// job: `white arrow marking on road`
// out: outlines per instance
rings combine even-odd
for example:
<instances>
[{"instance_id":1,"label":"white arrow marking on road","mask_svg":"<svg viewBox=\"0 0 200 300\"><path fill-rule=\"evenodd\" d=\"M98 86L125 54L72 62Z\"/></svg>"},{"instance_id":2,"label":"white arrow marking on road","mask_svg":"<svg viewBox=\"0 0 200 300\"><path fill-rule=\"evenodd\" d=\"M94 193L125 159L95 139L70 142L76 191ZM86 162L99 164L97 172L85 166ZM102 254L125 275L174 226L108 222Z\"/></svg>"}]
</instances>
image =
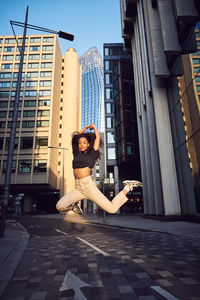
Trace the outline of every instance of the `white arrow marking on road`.
<instances>
[{"instance_id":1,"label":"white arrow marking on road","mask_svg":"<svg viewBox=\"0 0 200 300\"><path fill-rule=\"evenodd\" d=\"M180 300L165 290L163 289L159 286L151 286L151 288L158 292L160 294L168 300Z\"/></svg>"},{"instance_id":2,"label":"white arrow marking on road","mask_svg":"<svg viewBox=\"0 0 200 300\"><path fill-rule=\"evenodd\" d=\"M78 277L74 275L74 274L69 271L66 272L64 279L60 288L59 291L64 291L69 289L73 289L75 293L74 298L76 300L87 300L87 299L81 291L80 288L83 287L90 286L90 285L84 282Z\"/></svg>"}]
</instances>

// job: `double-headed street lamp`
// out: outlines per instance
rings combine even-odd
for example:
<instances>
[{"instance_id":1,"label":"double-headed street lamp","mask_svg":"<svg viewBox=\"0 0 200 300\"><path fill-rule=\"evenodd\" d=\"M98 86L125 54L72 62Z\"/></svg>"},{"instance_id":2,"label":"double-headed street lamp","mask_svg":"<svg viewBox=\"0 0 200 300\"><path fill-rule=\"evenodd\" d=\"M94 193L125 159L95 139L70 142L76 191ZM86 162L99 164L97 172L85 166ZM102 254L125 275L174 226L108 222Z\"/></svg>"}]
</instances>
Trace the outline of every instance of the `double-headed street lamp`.
<instances>
[{"instance_id":1,"label":"double-headed street lamp","mask_svg":"<svg viewBox=\"0 0 200 300\"><path fill-rule=\"evenodd\" d=\"M27 28L45 32L53 34L58 34L59 37L72 41L74 40L74 36L68 33L61 31L56 31L49 29L28 24L28 5L26 11L25 23L18 22L14 21L10 21L18 47L20 52L20 62L18 74L18 78L17 82L15 99L13 116L13 120L10 134L7 161L7 165L5 175L4 186L3 191L2 212L1 216L0 237L4 237L5 224L6 214L8 202L11 175L13 156L15 140L17 122L19 102L20 95L21 83L23 65L25 46ZM23 39L21 48L19 47L17 39L14 30L13 25L24 27Z\"/></svg>"}]
</instances>

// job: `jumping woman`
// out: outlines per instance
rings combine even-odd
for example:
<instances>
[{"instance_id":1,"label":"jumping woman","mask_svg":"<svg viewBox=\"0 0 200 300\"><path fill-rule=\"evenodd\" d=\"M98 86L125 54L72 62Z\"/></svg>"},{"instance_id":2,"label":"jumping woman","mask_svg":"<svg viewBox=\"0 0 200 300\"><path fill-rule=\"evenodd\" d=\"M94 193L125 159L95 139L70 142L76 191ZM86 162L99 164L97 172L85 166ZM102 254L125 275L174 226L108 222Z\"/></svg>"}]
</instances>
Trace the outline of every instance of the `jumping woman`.
<instances>
[{"instance_id":1,"label":"jumping woman","mask_svg":"<svg viewBox=\"0 0 200 300\"><path fill-rule=\"evenodd\" d=\"M75 183L75 189L62 197L57 203L56 207L58 211L64 211L68 209L77 202L86 198L94 202L104 210L112 214L116 213L117 211L128 199L126 196L128 192L132 191L134 187L141 187L142 183L138 181L134 181L130 180L124 181L124 186L123 190L116 195L112 201L108 200L101 192L97 187L95 183L90 175L93 168L96 162L100 157L100 153L99 149L102 144L99 131L97 129L95 124L85 126L80 132L75 132L72 137L72 147L74 159L73 158L72 166L74 171ZM86 132L85 133L86 129L94 130L94 132Z\"/></svg>"}]
</instances>

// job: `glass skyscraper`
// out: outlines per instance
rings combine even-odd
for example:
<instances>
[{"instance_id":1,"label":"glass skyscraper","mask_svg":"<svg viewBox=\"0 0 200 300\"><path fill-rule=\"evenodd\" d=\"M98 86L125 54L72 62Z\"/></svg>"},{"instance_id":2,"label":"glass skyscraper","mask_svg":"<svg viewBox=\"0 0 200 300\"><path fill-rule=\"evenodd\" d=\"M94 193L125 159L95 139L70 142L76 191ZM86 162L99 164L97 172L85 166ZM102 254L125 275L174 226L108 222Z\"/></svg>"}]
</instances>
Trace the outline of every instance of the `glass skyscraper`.
<instances>
[{"instance_id":1,"label":"glass skyscraper","mask_svg":"<svg viewBox=\"0 0 200 300\"><path fill-rule=\"evenodd\" d=\"M100 132L104 132L104 81L103 61L101 56L99 52L96 47L92 47L87 51L80 57L79 61L82 66L82 117L81 115L82 123L82 127L92 123L95 123L97 127Z\"/></svg>"}]
</instances>

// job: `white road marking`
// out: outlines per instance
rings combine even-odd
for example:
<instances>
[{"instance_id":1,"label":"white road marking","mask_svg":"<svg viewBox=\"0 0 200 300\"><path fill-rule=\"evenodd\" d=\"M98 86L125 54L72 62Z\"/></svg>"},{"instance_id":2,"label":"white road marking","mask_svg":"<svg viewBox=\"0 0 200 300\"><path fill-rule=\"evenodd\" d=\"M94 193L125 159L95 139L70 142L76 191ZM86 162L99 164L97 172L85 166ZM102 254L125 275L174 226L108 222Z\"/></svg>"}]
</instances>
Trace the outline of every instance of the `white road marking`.
<instances>
[{"instance_id":1,"label":"white road marking","mask_svg":"<svg viewBox=\"0 0 200 300\"><path fill-rule=\"evenodd\" d=\"M67 271L65 275L64 279L60 288L59 291L64 291L69 289L73 289L75 293L74 298L76 300L87 300L87 299L81 291L80 288L83 287L90 286L90 285L84 282L78 277L74 275L74 274L69 271Z\"/></svg>"},{"instance_id":2,"label":"white road marking","mask_svg":"<svg viewBox=\"0 0 200 300\"><path fill-rule=\"evenodd\" d=\"M101 254L105 256L110 256L110 255L99 248L95 246L90 243L79 237L75 237L92 248Z\"/></svg>"},{"instance_id":3,"label":"white road marking","mask_svg":"<svg viewBox=\"0 0 200 300\"><path fill-rule=\"evenodd\" d=\"M92 248L101 254L105 256L110 256L110 255L99 248L95 246L83 239L79 237L75 237L77 236L74 237L86 244L90 247ZM56 231L68 236L69 236L68 234L62 231L59 231L61 230L55 228Z\"/></svg>"},{"instance_id":4,"label":"white road marking","mask_svg":"<svg viewBox=\"0 0 200 300\"><path fill-rule=\"evenodd\" d=\"M164 297L168 300L180 300L165 290L163 289L159 286L151 286L152 290L153 289Z\"/></svg>"},{"instance_id":5,"label":"white road marking","mask_svg":"<svg viewBox=\"0 0 200 300\"><path fill-rule=\"evenodd\" d=\"M68 236L70 236L68 234L62 231L60 231L60 230L55 228L56 231Z\"/></svg>"}]
</instances>

